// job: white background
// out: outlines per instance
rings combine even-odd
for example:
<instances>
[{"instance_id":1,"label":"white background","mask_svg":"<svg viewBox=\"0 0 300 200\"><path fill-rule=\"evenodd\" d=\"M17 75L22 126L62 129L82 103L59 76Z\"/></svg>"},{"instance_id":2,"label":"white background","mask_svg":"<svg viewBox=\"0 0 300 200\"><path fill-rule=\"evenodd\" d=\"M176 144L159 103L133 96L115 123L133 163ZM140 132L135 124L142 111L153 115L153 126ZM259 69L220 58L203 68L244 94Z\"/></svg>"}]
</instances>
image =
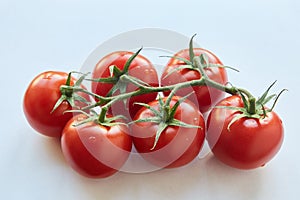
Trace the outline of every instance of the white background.
<instances>
[{"instance_id":1,"label":"white background","mask_svg":"<svg viewBox=\"0 0 300 200\"><path fill-rule=\"evenodd\" d=\"M0 84L1 88L0 147L0 198L9 200L24 199L73 199L207 199L298 199L300 195L299 116L299 82L300 29L299 25L300 13L300 0L286 0L218 1L214 0L204 1L163 1L159 0L145 1L136 1L44 0L36 1L0 0ZM226 64L240 69L240 73L229 72L231 82L247 88L258 96L275 80L279 80L273 91L277 92L283 88L288 88L289 92L284 94L275 109L285 123L285 141L278 155L265 167L249 171L241 171L225 166L211 156L201 159L197 159L190 165L180 169L164 170L146 174L135 174L119 173L107 179L101 180L92 180L80 176L69 167L64 160L57 141L38 135L27 123L22 112L22 101L25 90L31 79L39 73L48 70L57 70L70 71L79 69L91 51L104 41L123 32L146 27L155 27L176 31L189 37L198 32L196 41L203 47L213 51Z\"/></svg>"}]
</instances>

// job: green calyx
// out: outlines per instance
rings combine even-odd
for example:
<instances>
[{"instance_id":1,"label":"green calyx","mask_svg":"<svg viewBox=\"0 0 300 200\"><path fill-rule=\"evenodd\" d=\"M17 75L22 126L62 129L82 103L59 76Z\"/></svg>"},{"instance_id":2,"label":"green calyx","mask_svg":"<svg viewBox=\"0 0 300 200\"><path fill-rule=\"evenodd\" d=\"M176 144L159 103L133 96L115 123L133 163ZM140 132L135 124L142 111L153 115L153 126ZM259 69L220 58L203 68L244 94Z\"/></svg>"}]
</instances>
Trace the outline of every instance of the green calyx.
<instances>
[{"instance_id":1,"label":"green calyx","mask_svg":"<svg viewBox=\"0 0 300 200\"><path fill-rule=\"evenodd\" d=\"M87 74L83 74L75 83L72 87L71 85L72 73L79 73L77 72L70 72L66 81L65 85L62 85L60 88L61 96L56 103L50 113L52 113L65 101L67 101L71 107L77 108L76 104L74 103L77 101L84 102L82 103L88 104L88 101L84 98L76 93L76 91L81 90L82 90L81 85Z\"/></svg>"},{"instance_id":2,"label":"green calyx","mask_svg":"<svg viewBox=\"0 0 300 200\"><path fill-rule=\"evenodd\" d=\"M104 116L104 117L102 121L99 120L99 115L93 110L89 110L91 111L90 114L82 110L67 110L69 111L65 111L65 113L79 113L85 115L85 118L74 125L75 127L91 122L107 127L112 127L118 125L120 125L129 126L125 123L121 121L124 119L124 116L120 115L115 116L111 117Z\"/></svg>"},{"instance_id":3,"label":"green calyx","mask_svg":"<svg viewBox=\"0 0 300 200\"><path fill-rule=\"evenodd\" d=\"M155 148L160 137L164 130L169 126L177 126L187 128L201 128L201 127L189 124L186 123L177 119L175 119L175 115L176 111L181 103L186 100L186 99L189 95L186 96L181 98L172 106L174 107L170 107L170 102L171 98L167 97L169 98L164 102L162 98L160 96L158 100L159 104L159 109L157 110L150 106L150 105L142 103L135 103L137 104L145 107L150 110L153 114L154 116L152 117L140 119L136 120L130 123L135 123L148 122L158 124L158 128L155 136L155 140L153 145L151 149L152 150Z\"/></svg>"},{"instance_id":4,"label":"green calyx","mask_svg":"<svg viewBox=\"0 0 300 200\"><path fill-rule=\"evenodd\" d=\"M194 51L193 40L196 35L195 33L191 38L189 44L189 60L181 57L173 56L161 56L164 57L169 57L183 62L184 64L185 65L181 65L173 69L164 77L162 78L166 78L172 74L172 73L186 69L198 71L201 75L203 75L203 71L200 71L206 68L218 67L219 68L226 68L239 72L238 70L232 67L223 65L210 63L207 55L206 54L202 54L198 56L195 55ZM196 63L197 59L200 62Z\"/></svg>"},{"instance_id":5,"label":"green calyx","mask_svg":"<svg viewBox=\"0 0 300 200\"><path fill-rule=\"evenodd\" d=\"M88 80L96 82L109 83L114 85L111 89L106 95L107 97L111 97L113 94L119 90L120 92L120 94L122 94L126 93L126 90L128 82L122 80L124 79L120 78L125 75L129 76L128 74L129 68L132 62L138 55L142 49L141 47L140 49L131 56L126 62L123 68L123 70L119 69L117 66L113 65L109 67L110 75L110 77L106 78L92 79L88 79Z\"/></svg>"},{"instance_id":6,"label":"green calyx","mask_svg":"<svg viewBox=\"0 0 300 200\"><path fill-rule=\"evenodd\" d=\"M244 107L219 106L216 106L216 108L221 108L228 109L240 112L240 113L235 116L228 125L227 129L230 131L230 128L233 123L242 118L264 119L270 111L271 112L272 112L279 98L284 91L287 91L287 89L284 89L279 92L279 94L273 94L269 95L270 89L275 85L276 81L271 84L263 94L262 96L257 99L252 96L249 92L244 90L240 92L237 88L238 92L238 95L240 95L242 99L244 106ZM273 98L275 100L274 101L270 109L266 108L266 104L270 102Z\"/></svg>"}]
</instances>

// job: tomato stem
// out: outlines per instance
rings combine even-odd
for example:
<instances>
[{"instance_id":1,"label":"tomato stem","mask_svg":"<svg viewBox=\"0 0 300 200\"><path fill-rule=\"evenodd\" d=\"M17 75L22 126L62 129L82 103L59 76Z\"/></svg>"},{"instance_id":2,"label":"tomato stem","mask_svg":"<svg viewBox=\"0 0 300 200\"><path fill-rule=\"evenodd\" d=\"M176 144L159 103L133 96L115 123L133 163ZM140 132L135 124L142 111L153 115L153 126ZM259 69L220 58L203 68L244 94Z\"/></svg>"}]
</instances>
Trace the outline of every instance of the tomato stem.
<instances>
[{"instance_id":1,"label":"tomato stem","mask_svg":"<svg viewBox=\"0 0 300 200\"><path fill-rule=\"evenodd\" d=\"M108 110L107 107L102 107L101 110L98 120L100 123L104 123L105 121L107 110Z\"/></svg>"},{"instance_id":2,"label":"tomato stem","mask_svg":"<svg viewBox=\"0 0 300 200\"><path fill-rule=\"evenodd\" d=\"M176 92L180 89L193 86L199 86L204 85L212 87L226 92L233 95L238 93L240 91L249 95L250 93L243 89L238 89L232 86L229 86L223 85L212 80L207 77L207 75L201 77L201 79L188 81L166 86L158 86L156 87L145 85L137 81L128 75L124 73L120 78L122 81L131 83L135 85L140 88L138 90L113 96L111 97L99 97L100 101L97 102L93 105L88 106L83 109L86 109L96 107L100 105L105 104L103 107L109 108L113 103L129 98L133 96L138 96L144 94L158 92L171 91L170 95L168 96L171 97L167 99L166 106L171 100L172 96L174 96Z\"/></svg>"},{"instance_id":3,"label":"tomato stem","mask_svg":"<svg viewBox=\"0 0 300 200\"><path fill-rule=\"evenodd\" d=\"M250 115L256 114L256 99L254 97L250 97L252 98L249 98L249 108L247 110Z\"/></svg>"},{"instance_id":4,"label":"tomato stem","mask_svg":"<svg viewBox=\"0 0 300 200\"><path fill-rule=\"evenodd\" d=\"M241 88L237 88L237 90L236 94L241 93L245 94L249 99L252 98L254 98L252 94L248 91L245 89Z\"/></svg>"},{"instance_id":5,"label":"tomato stem","mask_svg":"<svg viewBox=\"0 0 300 200\"><path fill-rule=\"evenodd\" d=\"M172 89L170 94L169 94L167 99L165 103L167 105L169 105L172 99L172 98L175 94L180 88L180 84L179 86L176 86Z\"/></svg>"},{"instance_id":6,"label":"tomato stem","mask_svg":"<svg viewBox=\"0 0 300 200\"><path fill-rule=\"evenodd\" d=\"M250 92L245 89L236 87L231 85L224 85L217 82L209 78L204 69L209 63L208 59L203 53L199 56L195 56L193 53L192 48L190 48L190 52L191 62L192 67L200 73L201 77L198 79L165 86L152 86L134 77L128 76L128 71L130 63L131 63L141 50L140 49L133 55L129 58L125 65L124 70L116 74L115 80L109 79L98 79L97 81L101 82L114 81L121 81L121 84L132 84L140 88L131 92L125 92L126 88L119 86L120 88L121 94L113 95L114 91L108 96L101 96L88 91L80 87L72 86L62 86L62 90L68 95L78 91L83 92L97 98L98 102L87 106L81 109L86 110L91 109L102 105L102 109L98 118L99 122L104 122L106 114L111 105L119 101L125 100L131 97L151 93L162 92L167 91L171 91L163 107L164 119L167 121L170 116L170 109L169 105L172 98L176 93L179 89L195 86L206 86L214 88L225 92L229 94L234 95L238 94L243 97L245 106L245 108L250 115L256 114L257 110L257 104L261 100L256 100ZM193 36L190 42L190 47L192 47ZM118 70L115 66L113 70ZM123 89L121 92L122 87Z\"/></svg>"}]
</instances>

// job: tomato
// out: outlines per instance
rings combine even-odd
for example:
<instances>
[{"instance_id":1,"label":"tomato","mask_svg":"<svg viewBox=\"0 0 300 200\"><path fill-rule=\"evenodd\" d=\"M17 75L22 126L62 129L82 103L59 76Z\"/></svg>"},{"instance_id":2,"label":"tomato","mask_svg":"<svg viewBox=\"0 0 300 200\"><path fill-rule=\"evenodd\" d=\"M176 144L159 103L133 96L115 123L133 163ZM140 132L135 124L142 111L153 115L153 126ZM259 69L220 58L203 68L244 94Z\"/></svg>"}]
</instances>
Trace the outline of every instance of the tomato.
<instances>
[{"instance_id":1,"label":"tomato","mask_svg":"<svg viewBox=\"0 0 300 200\"><path fill-rule=\"evenodd\" d=\"M200 111L204 113L217 103L220 99L224 97L224 92L220 90L213 88L205 86L194 86L181 89L176 94L180 96L184 96L194 91L195 91L195 94L190 96L189 99L199 106ZM172 85L177 83L200 79L201 75L198 71L190 69L182 69L174 72L170 74L173 70L185 64L184 62L179 60L175 58L171 58L164 69L161 78L161 85L163 86ZM215 67L207 67L204 69L208 77L212 80L224 85L227 83L227 74L225 68ZM204 54L208 57L209 63L222 65L222 62L214 54L207 50L200 48L194 48L194 52L195 56L200 56L198 55ZM175 54L174 57L180 57L185 59L190 60L189 49L184 49ZM163 94L168 95L168 91Z\"/></svg>"},{"instance_id":2,"label":"tomato","mask_svg":"<svg viewBox=\"0 0 300 200\"><path fill-rule=\"evenodd\" d=\"M207 141L215 156L224 163L230 166L241 169L251 169L263 166L274 157L281 147L283 140L283 133L284 133L282 121L276 113L272 111L267 113L267 117L258 119L243 117L234 122L228 127L233 118L240 114L240 111L233 110L227 109L229 108L215 107L208 116L207 127ZM224 106L243 107L244 104L240 96L234 95L224 99L217 104L217 106Z\"/></svg>"},{"instance_id":3,"label":"tomato","mask_svg":"<svg viewBox=\"0 0 300 200\"><path fill-rule=\"evenodd\" d=\"M130 65L128 73L131 76L135 77L152 86L159 86L158 76L154 66L148 59L141 55L137 55ZM118 51L107 55L100 60L95 67L92 76L95 79L102 78L106 78L111 76L110 71L110 66L115 65L122 71L126 62L134 53L126 51ZM140 105L134 104L136 102L147 103L155 99L158 93L151 93L132 97L126 102L126 106L124 106L124 102L118 102L113 105L110 111L115 115L121 114L125 116L130 119L134 117L135 113L142 107ZM115 84L108 83L92 82L92 92L102 96L106 96ZM136 91L138 87L132 84L127 84L126 92Z\"/></svg>"},{"instance_id":4,"label":"tomato","mask_svg":"<svg viewBox=\"0 0 300 200\"><path fill-rule=\"evenodd\" d=\"M64 72L52 71L48 71L42 73L35 77L29 85L26 91L24 96L23 107L24 113L28 122L35 130L44 135L52 137L60 137L63 129L66 123L72 118L73 114L71 113L64 113L65 111L73 109L72 107L67 101L63 101L55 111L51 113L56 103L61 96L60 86L65 85L68 77L68 74ZM88 95L81 93L77 93L87 100L90 99ZM85 104L81 102L76 101L75 104L80 107L84 106ZM74 85L76 79L72 77L70 85Z\"/></svg>"},{"instance_id":5,"label":"tomato","mask_svg":"<svg viewBox=\"0 0 300 200\"><path fill-rule=\"evenodd\" d=\"M85 115L80 114L72 118L66 125L63 131L61 141L62 151L66 160L74 170L84 176L92 178L104 178L115 174L123 165L127 160L132 148L132 142L131 138L127 133L127 128L123 125L118 125L110 127L103 126L94 122L90 122L77 126L73 126L86 119Z\"/></svg>"},{"instance_id":6,"label":"tomato","mask_svg":"<svg viewBox=\"0 0 300 200\"><path fill-rule=\"evenodd\" d=\"M173 168L185 165L192 161L198 154L202 148L205 136L205 123L202 115L196 106L188 100L186 100L180 104L175 113L174 118L185 123L201 127L202 128L184 128L182 127L169 125L161 134L155 148L152 149L155 140L155 136L158 129L158 124L151 122L137 122L132 124L131 129L131 133L133 138L133 142L136 149L142 156L146 160L159 167L166 168ZM143 107L135 116L134 120L153 117L154 115L150 109ZM156 100L149 103L149 105L156 110L159 110L159 102ZM178 97L173 97L170 103L171 108L178 101ZM166 97L162 100L165 101Z\"/></svg>"}]
</instances>

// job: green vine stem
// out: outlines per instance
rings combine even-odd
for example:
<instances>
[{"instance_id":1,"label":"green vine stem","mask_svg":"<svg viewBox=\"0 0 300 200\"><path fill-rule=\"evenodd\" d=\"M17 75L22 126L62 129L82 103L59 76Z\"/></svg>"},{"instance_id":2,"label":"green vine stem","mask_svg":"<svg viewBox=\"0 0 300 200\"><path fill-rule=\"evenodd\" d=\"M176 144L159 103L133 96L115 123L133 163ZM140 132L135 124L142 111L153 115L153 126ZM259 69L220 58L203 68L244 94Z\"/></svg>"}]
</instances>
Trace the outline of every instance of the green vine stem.
<instances>
[{"instance_id":1,"label":"green vine stem","mask_svg":"<svg viewBox=\"0 0 300 200\"><path fill-rule=\"evenodd\" d=\"M126 93L122 93L118 95L105 97L92 93L85 89L78 86L73 86L65 85L60 87L65 90L70 90L73 92L83 92L96 98L100 100L95 103L82 108L82 110L86 110L94 108L101 105L101 111L98 118L99 122L102 123L105 121L105 117L107 112L112 104L116 102L124 100L129 98L133 96L143 95L144 94L158 92L171 91L165 103L166 107L170 103L172 98L178 90L184 88L194 86L207 86L212 87L225 92L229 94L234 95L238 94L242 96L247 110L249 114L255 114L257 105L256 100L250 92L245 89L235 87L231 85L223 85L210 79L205 72L204 67L206 67L202 64L201 59L208 63L206 58L202 55L198 56L194 56L192 60L192 64L194 68L197 68L202 77L196 80L192 80L185 82L178 83L173 85L153 87L138 80L134 77L132 77L126 73L120 74L119 81L125 82L125 84L129 83L133 84L140 89L130 92ZM90 80L89 78L85 80Z\"/></svg>"},{"instance_id":2,"label":"green vine stem","mask_svg":"<svg viewBox=\"0 0 300 200\"><path fill-rule=\"evenodd\" d=\"M145 85L138 82L136 80L125 74L119 78L123 81L129 82L139 87L139 89L135 91L127 93L121 94L103 99L103 100L108 102L102 107L102 109L100 115L101 116L105 115L105 114L110 106L114 103L131 97L149 93L157 92L170 91L169 98L167 98L166 104L167 106L169 101L170 102L172 98L179 89L193 86L197 86L206 85L226 92L233 95L233 94L237 94L239 91L243 91L245 93L250 94L250 93L243 89L238 89L234 87L230 86L226 86L209 79L208 77L204 76L197 80L193 80L176 84L173 85L163 86L154 87ZM95 107L99 106L102 102L97 102L97 103L88 107L89 108ZM99 117L100 122L102 122L103 118L104 117Z\"/></svg>"}]
</instances>

